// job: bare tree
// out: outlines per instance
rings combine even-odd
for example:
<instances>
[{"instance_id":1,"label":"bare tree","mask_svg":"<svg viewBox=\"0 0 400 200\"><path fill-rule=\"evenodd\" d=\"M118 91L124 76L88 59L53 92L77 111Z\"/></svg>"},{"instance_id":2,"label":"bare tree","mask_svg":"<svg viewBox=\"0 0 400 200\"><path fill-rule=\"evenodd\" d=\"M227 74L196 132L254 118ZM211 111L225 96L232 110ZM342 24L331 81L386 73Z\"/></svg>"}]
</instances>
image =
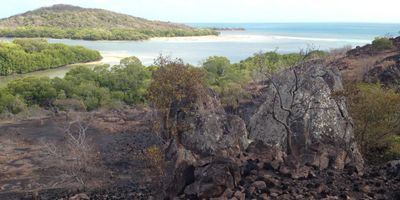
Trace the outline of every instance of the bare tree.
<instances>
[{"instance_id":1,"label":"bare tree","mask_svg":"<svg viewBox=\"0 0 400 200\"><path fill-rule=\"evenodd\" d=\"M101 167L96 149L93 143L90 139L87 134L92 118L91 114L89 117L75 116L73 121L67 121L64 130L64 143L59 143L44 141L43 142L45 152L55 160L58 168L65 173L63 176L73 179L83 186L87 186L86 181L90 178L92 173L101 170Z\"/></svg>"}]
</instances>

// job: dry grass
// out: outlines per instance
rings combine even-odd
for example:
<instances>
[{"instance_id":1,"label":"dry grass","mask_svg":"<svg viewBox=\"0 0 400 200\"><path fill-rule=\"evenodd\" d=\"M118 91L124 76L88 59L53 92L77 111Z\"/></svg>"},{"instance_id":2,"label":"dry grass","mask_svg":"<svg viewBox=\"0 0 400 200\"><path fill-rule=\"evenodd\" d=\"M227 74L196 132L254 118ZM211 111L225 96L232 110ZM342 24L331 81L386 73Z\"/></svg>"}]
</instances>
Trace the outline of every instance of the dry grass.
<instances>
[{"instance_id":1,"label":"dry grass","mask_svg":"<svg viewBox=\"0 0 400 200\"><path fill-rule=\"evenodd\" d=\"M382 60L387 57L394 55L396 54L394 53L390 53L392 54L381 54L374 56L366 56L354 58L343 58L342 61L347 64L348 68L342 71L343 79L346 81L354 81L359 82L363 80L365 74L375 66L377 62ZM384 67L389 65L391 63L387 62L383 62L385 63L381 63L378 65Z\"/></svg>"}]
</instances>

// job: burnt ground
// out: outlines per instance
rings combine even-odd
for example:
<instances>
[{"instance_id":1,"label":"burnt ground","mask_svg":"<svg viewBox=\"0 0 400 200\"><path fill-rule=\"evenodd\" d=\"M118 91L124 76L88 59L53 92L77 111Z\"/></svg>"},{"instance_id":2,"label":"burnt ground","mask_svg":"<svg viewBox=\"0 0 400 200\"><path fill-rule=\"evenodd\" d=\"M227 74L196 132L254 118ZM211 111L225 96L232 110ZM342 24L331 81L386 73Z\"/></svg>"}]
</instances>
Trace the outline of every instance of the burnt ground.
<instances>
[{"instance_id":1,"label":"burnt ground","mask_svg":"<svg viewBox=\"0 0 400 200\"><path fill-rule=\"evenodd\" d=\"M143 159L144 151L151 146L160 144L160 140L156 137L151 128L154 123L151 119L151 112L141 108L114 112L92 114L91 125L87 132L91 142L95 147L98 159L94 159L83 174L84 185L64 167L71 161L60 162L60 158L49 156L48 144L54 144L59 148L64 148L66 139L64 131L67 121L64 115L56 116L49 118L24 121L17 123L0 125L0 200L35 199L47 200L60 199L68 199L77 194L83 194L95 200L112 199L159 199L160 191L159 175L156 170L148 165L147 160ZM227 189L224 193L226 198L241 199L400 199L400 160L396 166L385 165L367 168L363 175L359 175L351 168L343 171L327 170L322 171L310 169L307 176L300 178L293 178L285 172L277 168L275 169L273 164L244 155L242 163L237 163L240 170L240 179L234 189ZM183 194L178 199L197 199L197 198Z\"/></svg>"},{"instance_id":2,"label":"burnt ground","mask_svg":"<svg viewBox=\"0 0 400 200\"><path fill-rule=\"evenodd\" d=\"M83 123L90 123L87 133L88 141L93 149L91 153L95 159L89 160L87 168L81 173L75 173L74 161L66 159L65 154L58 157L53 154L50 146L60 152L66 151L67 137L64 131L67 124L78 116L85 116L85 121L88 117L81 113L69 114L69 121L64 114L43 119L28 120L10 124L0 124L0 199L30 199L38 193L42 195L41 199L54 199L84 190L98 190L100 194L105 188L112 188L117 191L119 187L132 189L131 193L137 190L146 189L141 186L153 181L154 172L148 166L142 152L147 148L160 142L150 128L152 123L147 114L152 112L142 108L136 108L123 111L91 114L90 119Z\"/></svg>"}]
</instances>

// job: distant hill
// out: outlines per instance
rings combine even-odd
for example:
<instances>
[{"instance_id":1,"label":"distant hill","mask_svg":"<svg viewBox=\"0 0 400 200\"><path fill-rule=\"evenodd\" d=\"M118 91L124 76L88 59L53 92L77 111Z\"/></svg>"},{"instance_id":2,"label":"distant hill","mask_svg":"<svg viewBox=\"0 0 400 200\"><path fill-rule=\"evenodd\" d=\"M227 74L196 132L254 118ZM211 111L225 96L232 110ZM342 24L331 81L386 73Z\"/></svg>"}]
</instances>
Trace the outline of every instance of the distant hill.
<instances>
[{"instance_id":1,"label":"distant hill","mask_svg":"<svg viewBox=\"0 0 400 200\"><path fill-rule=\"evenodd\" d=\"M202 35L214 35L219 33L214 30L204 29L197 29L186 25L174 23L157 21L153 21L101 9L83 8L69 5L59 4L49 7L45 7L0 20L0 36L7 37L40 37L63 38L98 40L136 40L147 39L153 37L195 36Z\"/></svg>"}]
</instances>

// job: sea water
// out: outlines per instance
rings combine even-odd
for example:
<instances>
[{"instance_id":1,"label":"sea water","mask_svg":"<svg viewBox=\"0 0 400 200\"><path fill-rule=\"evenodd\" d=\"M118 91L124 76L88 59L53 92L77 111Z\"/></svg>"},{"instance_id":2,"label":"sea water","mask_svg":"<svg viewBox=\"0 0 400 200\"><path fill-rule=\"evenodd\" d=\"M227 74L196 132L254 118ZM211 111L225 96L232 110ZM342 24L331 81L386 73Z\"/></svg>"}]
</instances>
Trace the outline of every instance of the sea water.
<instances>
[{"instance_id":1,"label":"sea water","mask_svg":"<svg viewBox=\"0 0 400 200\"><path fill-rule=\"evenodd\" d=\"M224 56L228 58L233 62L238 62L260 51L276 51L280 53L291 53L310 48L312 49L327 50L349 46L353 47L368 44L376 37L381 36L399 36L400 24L381 24L359 23L232 23L228 24L222 23L194 23L189 25L202 28L216 27L223 28L244 28L244 31L222 31L218 37L214 36L179 38L158 38L146 41L91 41L60 39L49 39L49 42L58 43L63 43L71 45L81 45L93 49L99 50L104 58L103 62L112 65L118 63L121 58L129 56L137 56L144 64L148 65L152 64L154 59L161 54L175 58L181 58L186 62L197 66L209 56Z\"/></svg>"}]
</instances>

